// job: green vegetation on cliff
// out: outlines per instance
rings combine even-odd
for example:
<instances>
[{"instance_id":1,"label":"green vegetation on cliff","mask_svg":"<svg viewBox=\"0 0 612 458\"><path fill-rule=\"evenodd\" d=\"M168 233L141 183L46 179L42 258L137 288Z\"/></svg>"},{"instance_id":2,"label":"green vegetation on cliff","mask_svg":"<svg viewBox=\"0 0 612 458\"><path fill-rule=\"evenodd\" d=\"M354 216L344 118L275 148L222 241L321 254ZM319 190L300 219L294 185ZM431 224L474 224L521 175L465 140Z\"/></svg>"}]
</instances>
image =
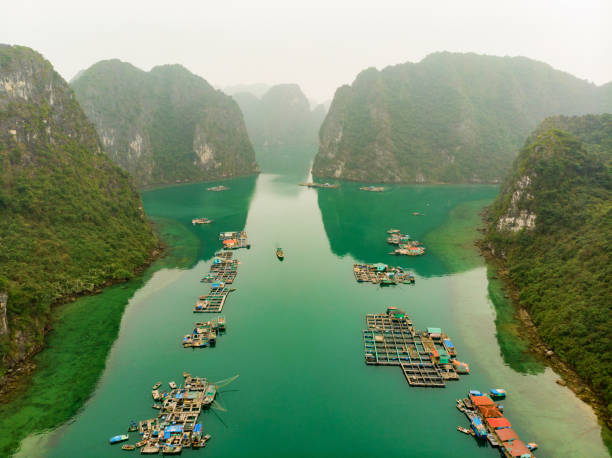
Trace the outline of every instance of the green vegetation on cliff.
<instances>
[{"instance_id":1,"label":"green vegetation on cliff","mask_svg":"<svg viewBox=\"0 0 612 458\"><path fill-rule=\"evenodd\" d=\"M264 170L276 171L280 167L285 168L290 165L299 166L305 169L309 166L316 152L318 144L318 132L325 115L325 108L321 104L311 110L310 103L297 84L280 84L272 87L260 98L249 92L237 93L233 95L242 110L249 135L257 154L258 161Z\"/></svg>"},{"instance_id":2,"label":"green vegetation on cliff","mask_svg":"<svg viewBox=\"0 0 612 458\"><path fill-rule=\"evenodd\" d=\"M178 182L210 180L250 174L257 171L254 154L239 107L230 97L216 90L203 79L191 73L181 65L163 65L146 72L118 60L100 61L81 73L71 84L81 105L98 130L104 147L113 160L134 177L136 183L141 186Z\"/></svg>"},{"instance_id":3,"label":"green vegetation on cliff","mask_svg":"<svg viewBox=\"0 0 612 458\"><path fill-rule=\"evenodd\" d=\"M529 311L543 340L564 360L568 363L603 396L608 407L608 415L612 414L612 308L612 177L609 166L612 155L612 114L577 117L554 117L545 120L528 139L517 159L497 199L489 209L489 225L487 240L495 255L501 258L509 271L510 278L518 290L520 304Z\"/></svg>"},{"instance_id":4,"label":"green vegetation on cliff","mask_svg":"<svg viewBox=\"0 0 612 458\"><path fill-rule=\"evenodd\" d=\"M50 320L52 303L74 296L93 291L106 282L126 279L148 261L158 242L143 211L140 196L131 184L126 173L113 164L101 150L98 135L78 104L71 89L42 56L28 48L0 44L0 120L0 289L8 292L7 316L8 332L0 329L1 372L40 349L43 343L44 331Z\"/></svg>"},{"instance_id":5,"label":"green vegetation on cliff","mask_svg":"<svg viewBox=\"0 0 612 458\"><path fill-rule=\"evenodd\" d=\"M418 63L408 63L387 67L381 71L371 68L360 73L352 85L339 87L320 131L320 148L314 163L313 173L320 176L372 182L498 182L505 176L525 138L544 117L557 114L574 115L612 110L612 87L608 85L599 87L552 68L546 64L521 57L514 58L444 52L430 55Z\"/></svg>"}]
</instances>

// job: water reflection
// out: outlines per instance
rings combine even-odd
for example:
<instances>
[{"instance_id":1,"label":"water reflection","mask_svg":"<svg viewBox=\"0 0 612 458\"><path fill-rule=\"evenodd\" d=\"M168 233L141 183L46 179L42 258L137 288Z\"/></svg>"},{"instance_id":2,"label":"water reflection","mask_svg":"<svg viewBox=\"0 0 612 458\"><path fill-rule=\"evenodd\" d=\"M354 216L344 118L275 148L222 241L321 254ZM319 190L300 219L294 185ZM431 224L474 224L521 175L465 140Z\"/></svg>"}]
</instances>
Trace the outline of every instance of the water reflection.
<instances>
[{"instance_id":1,"label":"water reflection","mask_svg":"<svg viewBox=\"0 0 612 458\"><path fill-rule=\"evenodd\" d=\"M391 228L397 228L410 235L412 239L427 242L427 235L445 224L452 209L463 203L474 201L482 202L483 206L494 198L498 188L490 186L390 186L383 193L359 191L360 183L342 182L339 189L322 189L318 191L318 202L325 230L333 253L341 257L348 254L360 261L369 263L382 262L411 269L421 276L427 277L444 275L458 271L457 267L445 262L445 257L436 254L437 244L428 248L428 254L420 257L391 256L392 247L386 243L386 231ZM452 223L443 237L454 237ZM451 245L444 247L446 251L453 249Z\"/></svg>"},{"instance_id":2,"label":"water reflection","mask_svg":"<svg viewBox=\"0 0 612 458\"><path fill-rule=\"evenodd\" d=\"M218 248L218 244L209 242L212 240L216 241L215 235L224 230L239 230L244 228L255 187L257 175L234 179L229 182L206 182L153 190L143 193L143 203L150 218L155 222L162 225L164 234L170 234L173 240L167 242L176 249L176 242L181 241L179 248L184 251L183 256L176 256L184 261L176 267L190 267L200 260L206 260L212 257ZM200 217L207 217L214 220L212 224L192 226L191 219ZM221 184L228 186L229 190L219 192L207 191L207 188Z\"/></svg>"}]
</instances>

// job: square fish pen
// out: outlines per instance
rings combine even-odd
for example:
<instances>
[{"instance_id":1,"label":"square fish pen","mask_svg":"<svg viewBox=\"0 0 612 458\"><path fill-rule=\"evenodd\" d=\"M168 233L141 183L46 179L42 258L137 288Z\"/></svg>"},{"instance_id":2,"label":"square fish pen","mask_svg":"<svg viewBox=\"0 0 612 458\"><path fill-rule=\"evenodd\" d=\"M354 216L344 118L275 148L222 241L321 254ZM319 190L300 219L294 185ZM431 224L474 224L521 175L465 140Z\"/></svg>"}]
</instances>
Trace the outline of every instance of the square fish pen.
<instances>
[{"instance_id":1,"label":"square fish pen","mask_svg":"<svg viewBox=\"0 0 612 458\"><path fill-rule=\"evenodd\" d=\"M222 311L225 302L228 294L234 290L223 287L215 287L217 288L212 288L208 294L200 297L193 310L194 313L218 313Z\"/></svg>"},{"instance_id":2,"label":"square fish pen","mask_svg":"<svg viewBox=\"0 0 612 458\"><path fill-rule=\"evenodd\" d=\"M366 314L367 329L363 331L365 360L367 365L400 366L407 381L411 386L430 387L445 387L445 381L459 378L452 364L441 364L434 356L436 349L433 341L426 332L419 332L414 329L411 320L402 312L391 307L386 314Z\"/></svg>"}]
</instances>

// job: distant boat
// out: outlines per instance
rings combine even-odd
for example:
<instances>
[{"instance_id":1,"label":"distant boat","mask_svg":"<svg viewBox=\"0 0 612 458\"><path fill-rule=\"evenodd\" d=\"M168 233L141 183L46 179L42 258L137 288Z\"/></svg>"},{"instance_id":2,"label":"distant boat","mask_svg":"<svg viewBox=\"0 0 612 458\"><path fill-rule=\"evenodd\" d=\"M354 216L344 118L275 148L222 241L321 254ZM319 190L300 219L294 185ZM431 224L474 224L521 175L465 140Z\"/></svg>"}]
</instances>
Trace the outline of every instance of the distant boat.
<instances>
[{"instance_id":1,"label":"distant boat","mask_svg":"<svg viewBox=\"0 0 612 458\"><path fill-rule=\"evenodd\" d=\"M275 252L277 257L279 260L283 260L284 258L284 253L282 249L282 248L278 247L280 248L276 248Z\"/></svg>"},{"instance_id":2,"label":"distant boat","mask_svg":"<svg viewBox=\"0 0 612 458\"><path fill-rule=\"evenodd\" d=\"M204 218L196 218L192 219L192 223L193 225L200 224L209 224L213 222L213 220L208 218L202 217Z\"/></svg>"}]
</instances>

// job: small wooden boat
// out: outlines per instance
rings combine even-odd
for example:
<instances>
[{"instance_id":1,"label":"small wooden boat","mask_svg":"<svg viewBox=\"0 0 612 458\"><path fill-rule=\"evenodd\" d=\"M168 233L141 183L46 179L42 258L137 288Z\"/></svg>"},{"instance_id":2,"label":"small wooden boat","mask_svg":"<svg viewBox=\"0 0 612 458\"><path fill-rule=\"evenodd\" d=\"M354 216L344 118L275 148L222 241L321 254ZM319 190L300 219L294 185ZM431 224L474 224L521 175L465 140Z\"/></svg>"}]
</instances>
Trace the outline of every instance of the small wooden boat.
<instances>
[{"instance_id":1,"label":"small wooden boat","mask_svg":"<svg viewBox=\"0 0 612 458\"><path fill-rule=\"evenodd\" d=\"M153 404L152 407L153 408L158 410L161 409L162 406L159 404Z\"/></svg>"},{"instance_id":2,"label":"small wooden boat","mask_svg":"<svg viewBox=\"0 0 612 458\"><path fill-rule=\"evenodd\" d=\"M222 331L224 331L226 328L226 320L224 316L219 316L217 321L218 323L218 329Z\"/></svg>"},{"instance_id":3,"label":"small wooden boat","mask_svg":"<svg viewBox=\"0 0 612 458\"><path fill-rule=\"evenodd\" d=\"M129 435L125 434L121 435L112 436L109 440L110 445L126 441L129 439Z\"/></svg>"},{"instance_id":4,"label":"small wooden boat","mask_svg":"<svg viewBox=\"0 0 612 458\"><path fill-rule=\"evenodd\" d=\"M276 248L275 252L277 257L279 260L283 260L284 258L284 253L282 249L282 248L278 247L280 248Z\"/></svg>"},{"instance_id":5,"label":"small wooden boat","mask_svg":"<svg viewBox=\"0 0 612 458\"><path fill-rule=\"evenodd\" d=\"M178 455L182 453L182 446L180 445L167 445L163 447L162 452L163 455Z\"/></svg>"},{"instance_id":6,"label":"small wooden boat","mask_svg":"<svg viewBox=\"0 0 612 458\"><path fill-rule=\"evenodd\" d=\"M206 434L203 439L205 442L211 439L212 436L210 434Z\"/></svg>"},{"instance_id":7,"label":"small wooden boat","mask_svg":"<svg viewBox=\"0 0 612 458\"><path fill-rule=\"evenodd\" d=\"M122 449L128 451L132 451L136 449L135 445L128 444L124 444L122 447Z\"/></svg>"},{"instance_id":8,"label":"small wooden boat","mask_svg":"<svg viewBox=\"0 0 612 458\"><path fill-rule=\"evenodd\" d=\"M473 431L467 428L461 426L457 426L457 430L465 434L471 435L473 432Z\"/></svg>"},{"instance_id":9,"label":"small wooden boat","mask_svg":"<svg viewBox=\"0 0 612 458\"><path fill-rule=\"evenodd\" d=\"M175 389L177 388L177 384L173 381L169 382L169 385L171 389Z\"/></svg>"},{"instance_id":10,"label":"small wooden boat","mask_svg":"<svg viewBox=\"0 0 612 458\"><path fill-rule=\"evenodd\" d=\"M205 218L196 218L192 219L192 223L193 225L200 224L210 224L214 221L211 219L210 219L203 217Z\"/></svg>"},{"instance_id":11,"label":"small wooden boat","mask_svg":"<svg viewBox=\"0 0 612 458\"><path fill-rule=\"evenodd\" d=\"M143 440L139 442L134 445L139 448L144 446L148 443L147 442L146 440Z\"/></svg>"},{"instance_id":12,"label":"small wooden boat","mask_svg":"<svg viewBox=\"0 0 612 458\"><path fill-rule=\"evenodd\" d=\"M363 191L378 192L382 192L386 188L382 187L369 186L366 186L358 188Z\"/></svg>"},{"instance_id":13,"label":"small wooden boat","mask_svg":"<svg viewBox=\"0 0 612 458\"><path fill-rule=\"evenodd\" d=\"M129 426L128 428L128 432L132 432L137 431L138 427L138 426L135 421L131 421Z\"/></svg>"},{"instance_id":14,"label":"small wooden boat","mask_svg":"<svg viewBox=\"0 0 612 458\"><path fill-rule=\"evenodd\" d=\"M157 390L162 384L162 382L157 382L157 383L153 385L152 389L155 390Z\"/></svg>"},{"instance_id":15,"label":"small wooden boat","mask_svg":"<svg viewBox=\"0 0 612 458\"><path fill-rule=\"evenodd\" d=\"M527 448L531 451L533 451L537 449L538 448L538 444L533 442L529 442L531 443L526 444Z\"/></svg>"}]
</instances>

